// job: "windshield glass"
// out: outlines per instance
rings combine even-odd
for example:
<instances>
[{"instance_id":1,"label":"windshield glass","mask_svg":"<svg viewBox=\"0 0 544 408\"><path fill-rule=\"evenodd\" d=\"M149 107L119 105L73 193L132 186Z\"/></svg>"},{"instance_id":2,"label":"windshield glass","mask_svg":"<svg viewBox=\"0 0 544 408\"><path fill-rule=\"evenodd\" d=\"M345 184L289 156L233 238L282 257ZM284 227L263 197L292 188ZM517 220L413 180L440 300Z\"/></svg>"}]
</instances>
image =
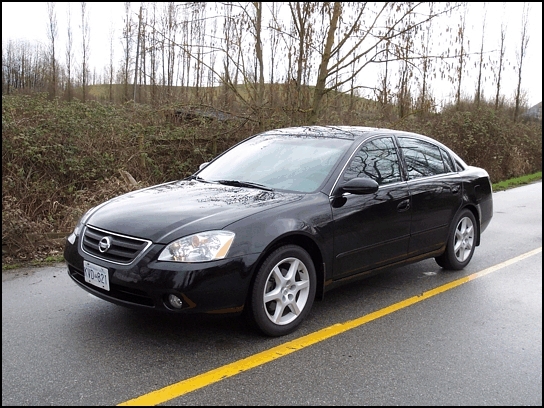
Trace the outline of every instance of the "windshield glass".
<instances>
[{"instance_id":1,"label":"windshield glass","mask_svg":"<svg viewBox=\"0 0 544 408\"><path fill-rule=\"evenodd\" d=\"M207 181L234 181L254 183L272 189L290 190L300 192L313 192L321 186L339 159L350 146L352 141L343 139L305 136L261 135L250 139L235 147L200 171L198 176Z\"/></svg>"}]
</instances>

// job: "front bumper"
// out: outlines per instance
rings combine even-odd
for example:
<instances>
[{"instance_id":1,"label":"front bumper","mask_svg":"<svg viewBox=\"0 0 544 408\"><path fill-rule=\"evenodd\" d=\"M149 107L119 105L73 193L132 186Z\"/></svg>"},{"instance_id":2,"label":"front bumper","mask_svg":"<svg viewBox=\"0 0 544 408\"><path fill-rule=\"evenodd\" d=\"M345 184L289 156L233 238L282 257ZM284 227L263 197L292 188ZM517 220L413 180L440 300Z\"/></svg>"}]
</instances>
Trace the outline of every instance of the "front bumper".
<instances>
[{"instance_id":1,"label":"front bumper","mask_svg":"<svg viewBox=\"0 0 544 408\"><path fill-rule=\"evenodd\" d=\"M198 263L156 262L157 256L164 247L163 245L152 245L140 259L132 265L123 266L99 259L80 251L78 237L74 243L65 242L64 257L68 266L68 274L79 286L94 295L109 302L128 307L153 309L173 313L205 312L212 313L235 313L241 311L245 303L258 257L258 253L241 257ZM97 287L86 282L84 278L83 265L84 260L88 261L108 269L110 287L109 291ZM173 308L167 299L171 293L184 301L180 309Z\"/></svg>"}]
</instances>

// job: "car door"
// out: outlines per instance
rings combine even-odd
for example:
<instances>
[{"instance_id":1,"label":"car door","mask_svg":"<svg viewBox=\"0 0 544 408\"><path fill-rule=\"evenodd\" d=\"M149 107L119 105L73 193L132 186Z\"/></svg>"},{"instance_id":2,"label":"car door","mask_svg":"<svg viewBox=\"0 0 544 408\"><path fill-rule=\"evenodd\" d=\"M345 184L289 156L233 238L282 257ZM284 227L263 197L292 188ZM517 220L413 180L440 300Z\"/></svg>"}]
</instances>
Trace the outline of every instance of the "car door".
<instances>
[{"instance_id":1,"label":"car door","mask_svg":"<svg viewBox=\"0 0 544 408\"><path fill-rule=\"evenodd\" d=\"M334 228L334 279L365 271L387 264L395 262L406 257L409 241L411 211L410 196L406 184L401 175L400 161L394 138L390 136L382 136L365 141L352 157L339 179L339 185L357 177L365 177L375 180L380 186L375 193L362 195L346 193L331 199Z\"/></svg>"},{"instance_id":2,"label":"car door","mask_svg":"<svg viewBox=\"0 0 544 408\"><path fill-rule=\"evenodd\" d=\"M439 249L445 244L448 236L448 230L452 219L462 203L462 184L460 178L456 172L451 158L445 149L433 143L416 138L399 136L398 141L405 164L408 178L408 187L410 191L412 208L411 213L412 217L408 255L412 257Z\"/></svg>"}]
</instances>

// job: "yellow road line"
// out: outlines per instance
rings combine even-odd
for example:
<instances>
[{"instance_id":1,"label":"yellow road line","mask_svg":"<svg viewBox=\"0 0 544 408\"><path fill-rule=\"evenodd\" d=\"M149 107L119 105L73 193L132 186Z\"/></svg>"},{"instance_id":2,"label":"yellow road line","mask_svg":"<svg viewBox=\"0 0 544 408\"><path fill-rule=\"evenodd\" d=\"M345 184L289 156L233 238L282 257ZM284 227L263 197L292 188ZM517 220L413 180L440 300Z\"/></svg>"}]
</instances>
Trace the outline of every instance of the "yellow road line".
<instances>
[{"instance_id":1,"label":"yellow road line","mask_svg":"<svg viewBox=\"0 0 544 408\"><path fill-rule=\"evenodd\" d=\"M513 264L541 252L542 246L526 253L478 272L443 285L356 319L336 324L256 354L171 385L119 404L119 406L148 406L160 404L188 393L272 361L327 339L414 304L434 296L468 282Z\"/></svg>"}]
</instances>

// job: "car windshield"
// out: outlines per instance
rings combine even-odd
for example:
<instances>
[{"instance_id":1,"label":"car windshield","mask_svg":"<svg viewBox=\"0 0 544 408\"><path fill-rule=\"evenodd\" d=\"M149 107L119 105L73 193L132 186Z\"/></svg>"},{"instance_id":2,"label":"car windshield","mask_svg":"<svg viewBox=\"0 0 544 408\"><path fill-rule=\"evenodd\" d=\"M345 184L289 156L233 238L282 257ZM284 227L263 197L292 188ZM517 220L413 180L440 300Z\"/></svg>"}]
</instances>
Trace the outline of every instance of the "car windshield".
<instances>
[{"instance_id":1,"label":"car windshield","mask_svg":"<svg viewBox=\"0 0 544 408\"><path fill-rule=\"evenodd\" d=\"M345 139L305 136L281 135L261 135L250 139L236 146L221 156L199 172L198 177L204 181L219 182L226 184L250 186L260 188L287 190L301 192L313 192L320 187L342 155L348 149L353 141Z\"/></svg>"}]
</instances>

